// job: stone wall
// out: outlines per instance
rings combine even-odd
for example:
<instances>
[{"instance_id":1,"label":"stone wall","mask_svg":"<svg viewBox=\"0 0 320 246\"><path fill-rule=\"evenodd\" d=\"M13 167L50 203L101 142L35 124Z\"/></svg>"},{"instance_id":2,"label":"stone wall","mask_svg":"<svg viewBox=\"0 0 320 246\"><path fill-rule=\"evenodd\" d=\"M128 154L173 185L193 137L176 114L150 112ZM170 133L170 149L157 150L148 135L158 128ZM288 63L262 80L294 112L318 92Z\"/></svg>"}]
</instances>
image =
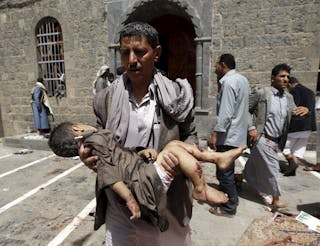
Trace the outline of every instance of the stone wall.
<instances>
[{"instance_id":1,"label":"stone wall","mask_svg":"<svg viewBox=\"0 0 320 246\"><path fill-rule=\"evenodd\" d=\"M265 85L270 83L270 73L273 66L279 63L287 63L293 67L292 73L298 77L303 83L315 91L320 57L320 45L319 41L320 35L320 5L319 1L308 0L290 1L292 0L272 1L238 0L227 0L223 1L214 1L213 8L213 42L212 46L213 58L217 57L220 52L232 52L236 57L238 66L238 70L248 77L252 86L258 84Z\"/></svg>"},{"instance_id":2,"label":"stone wall","mask_svg":"<svg viewBox=\"0 0 320 246\"><path fill-rule=\"evenodd\" d=\"M293 68L291 74L297 77L301 83L315 91L316 87L320 57L320 2L315 0L297 0L267 1L245 0L213 0L212 37L212 63L222 53L229 52L235 55L237 63L237 70L248 78L251 86L262 86L270 84L270 78L271 70L276 64L283 63L287 63ZM212 82L210 90L211 96L214 97L216 90L216 84ZM311 138L311 144L315 147L316 139L316 133ZM215 79L213 74L212 78Z\"/></svg>"},{"instance_id":3,"label":"stone wall","mask_svg":"<svg viewBox=\"0 0 320 246\"><path fill-rule=\"evenodd\" d=\"M13 1L0 1L0 31L1 35L0 42L0 101L4 134L6 136L24 133L28 126L33 128L33 116L30 104L30 91L34 84L38 74L36 55L36 26L42 18L49 16L56 18L61 25L63 34L67 91L67 96L58 101L51 96L50 101L54 111L56 121L69 120L75 120L93 124L95 119L92 109L92 94L91 85L97 71L102 64L108 62L107 28L104 24L106 15L104 1L77 1L59 0L51 1L47 0L41 1Z\"/></svg>"}]
</instances>

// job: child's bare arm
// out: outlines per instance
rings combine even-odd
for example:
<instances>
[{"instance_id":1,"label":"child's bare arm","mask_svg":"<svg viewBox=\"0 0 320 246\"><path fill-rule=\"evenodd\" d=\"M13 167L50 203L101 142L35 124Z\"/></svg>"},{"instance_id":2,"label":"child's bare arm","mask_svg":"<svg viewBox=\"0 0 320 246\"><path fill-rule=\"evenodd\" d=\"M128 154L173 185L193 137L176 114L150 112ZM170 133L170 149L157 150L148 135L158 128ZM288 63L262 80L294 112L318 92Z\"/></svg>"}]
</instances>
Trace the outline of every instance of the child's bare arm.
<instances>
[{"instance_id":1,"label":"child's bare arm","mask_svg":"<svg viewBox=\"0 0 320 246\"><path fill-rule=\"evenodd\" d=\"M111 189L116 193L123 199L126 201L126 204L132 215L130 218L130 220L135 220L140 218L141 217L141 213L140 208L137 202L133 196L131 192L125 184L125 183L120 181L111 185Z\"/></svg>"},{"instance_id":2,"label":"child's bare arm","mask_svg":"<svg viewBox=\"0 0 320 246\"><path fill-rule=\"evenodd\" d=\"M156 150L152 148L147 148L149 149L145 149L138 152L138 155L150 161L155 161L157 157L158 153Z\"/></svg>"}]
</instances>

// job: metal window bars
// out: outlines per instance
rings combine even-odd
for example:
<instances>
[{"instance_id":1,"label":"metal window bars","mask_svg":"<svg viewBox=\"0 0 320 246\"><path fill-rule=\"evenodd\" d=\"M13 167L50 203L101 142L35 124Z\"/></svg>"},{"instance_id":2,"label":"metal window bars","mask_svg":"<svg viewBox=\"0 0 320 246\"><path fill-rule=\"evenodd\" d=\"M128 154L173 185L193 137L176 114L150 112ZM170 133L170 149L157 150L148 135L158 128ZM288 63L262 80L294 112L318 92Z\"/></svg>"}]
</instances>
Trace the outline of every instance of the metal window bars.
<instances>
[{"instance_id":1,"label":"metal window bars","mask_svg":"<svg viewBox=\"0 0 320 246\"><path fill-rule=\"evenodd\" d=\"M38 27L36 36L37 40L38 66L41 74L44 80L44 82L48 90L48 96L65 96L65 73L64 56L63 43L62 30L60 25L56 19L49 17L44 19Z\"/></svg>"}]
</instances>

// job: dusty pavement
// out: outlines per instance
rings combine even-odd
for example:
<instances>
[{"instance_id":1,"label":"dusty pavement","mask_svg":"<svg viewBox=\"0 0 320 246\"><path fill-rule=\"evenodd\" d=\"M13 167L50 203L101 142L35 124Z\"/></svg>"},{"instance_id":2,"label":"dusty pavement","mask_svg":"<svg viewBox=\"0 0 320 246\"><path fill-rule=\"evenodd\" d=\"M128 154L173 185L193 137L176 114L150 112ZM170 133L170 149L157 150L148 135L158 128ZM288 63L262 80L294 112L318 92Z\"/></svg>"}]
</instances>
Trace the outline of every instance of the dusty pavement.
<instances>
[{"instance_id":1,"label":"dusty pavement","mask_svg":"<svg viewBox=\"0 0 320 246\"><path fill-rule=\"evenodd\" d=\"M97 232L93 232L93 217L87 216L90 211L94 209L94 192L95 174L82 165L80 161L69 158L61 158L54 155L49 151L34 150L30 153L21 149L5 147L0 142L0 245L102 245L104 237L104 227ZM240 201L237 215L232 218L218 217L208 213L209 205L194 202L194 211L191 223L193 245L197 246L228 245L236 245L241 236L253 220L258 217L271 214L251 188L245 185L240 192ZM320 179L318 173L304 172L300 166L296 177L285 177L281 176L280 180L283 193L283 201L294 211L309 204L319 204L319 195ZM215 176L215 165L204 163L204 172L209 183L217 184ZM307 152L307 158L309 162L315 163L316 157L314 152ZM236 168L239 172L246 158L241 158L237 163Z\"/></svg>"}]
</instances>

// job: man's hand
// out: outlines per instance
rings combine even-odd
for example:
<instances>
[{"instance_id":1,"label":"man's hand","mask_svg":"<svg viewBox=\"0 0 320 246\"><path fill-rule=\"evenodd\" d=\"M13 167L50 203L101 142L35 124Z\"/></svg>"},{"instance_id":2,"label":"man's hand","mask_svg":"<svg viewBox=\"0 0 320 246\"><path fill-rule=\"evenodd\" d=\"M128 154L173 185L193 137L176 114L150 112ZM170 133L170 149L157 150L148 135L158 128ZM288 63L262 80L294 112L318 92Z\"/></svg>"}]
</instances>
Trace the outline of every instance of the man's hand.
<instances>
[{"instance_id":1,"label":"man's hand","mask_svg":"<svg viewBox=\"0 0 320 246\"><path fill-rule=\"evenodd\" d=\"M158 153L155 149L151 148L147 148L149 149L145 149L138 152L138 155L150 161L155 161L158 155Z\"/></svg>"},{"instance_id":2,"label":"man's hand","mask_svg":"<svg viewBox=\"0 0 320 246\"><path fill-rule=\"evenodd\" d=\"M295 110L294 108L292 114L294 115L292 116L297 116L301 117L305 116L309 113L309 109L307 107L299 106L295 108Z\"/></svg>"},{"instance_id":3,"label":"man's hand","mask_svg":"<svg viewBox=\"0 0 320 246\"><path fill-rule=\"evenodd\" d=\"M255 129L248 131L248 139L250 144L252 144L256 143L256 142L258 138L258 131Z\"/></svg>"},{"instance_id":4,"label":"man's hand","mask_svg":"<svg viewBox=\"0 0 320 246\"><path fill-rule=\"evenodd\" d=\"M217 137L218 133L214 131L211 133L210 139L208 141L208 145L211 149L215 151L217 150L216 147L216 145Z\"/></svg>"},{"instance_id":5,"label":"man's hand","mask_svg":"<svg viewBox=\"0 0 320 246\"><path fill-rule=\"evenodd\" d=\"M88 168L93 170L93 171L97 172L96 163L97 160L99 159L98 156L92 156L91 153L92 149L87 147L85 148L83 144L83 142L81 142L79 148L79 156L81 160Z\"/></svg>"},{"instance_id":6,"label":"man's hand","mask_svg":"<svg viewBox=\"0 0 320 246\"><path fill-rule=\"evenodd\" d=\"M161 163L157 163L160 165L165 169L165 171L169 173L169 175L174 176L180 173L180 170L178 166L179 162L178 160L173 154L169 152L170 153L165 153L163 154L163 158L161 158ZM158 159L157 160L158 162Z\"/></svg>"}]
</instances>

